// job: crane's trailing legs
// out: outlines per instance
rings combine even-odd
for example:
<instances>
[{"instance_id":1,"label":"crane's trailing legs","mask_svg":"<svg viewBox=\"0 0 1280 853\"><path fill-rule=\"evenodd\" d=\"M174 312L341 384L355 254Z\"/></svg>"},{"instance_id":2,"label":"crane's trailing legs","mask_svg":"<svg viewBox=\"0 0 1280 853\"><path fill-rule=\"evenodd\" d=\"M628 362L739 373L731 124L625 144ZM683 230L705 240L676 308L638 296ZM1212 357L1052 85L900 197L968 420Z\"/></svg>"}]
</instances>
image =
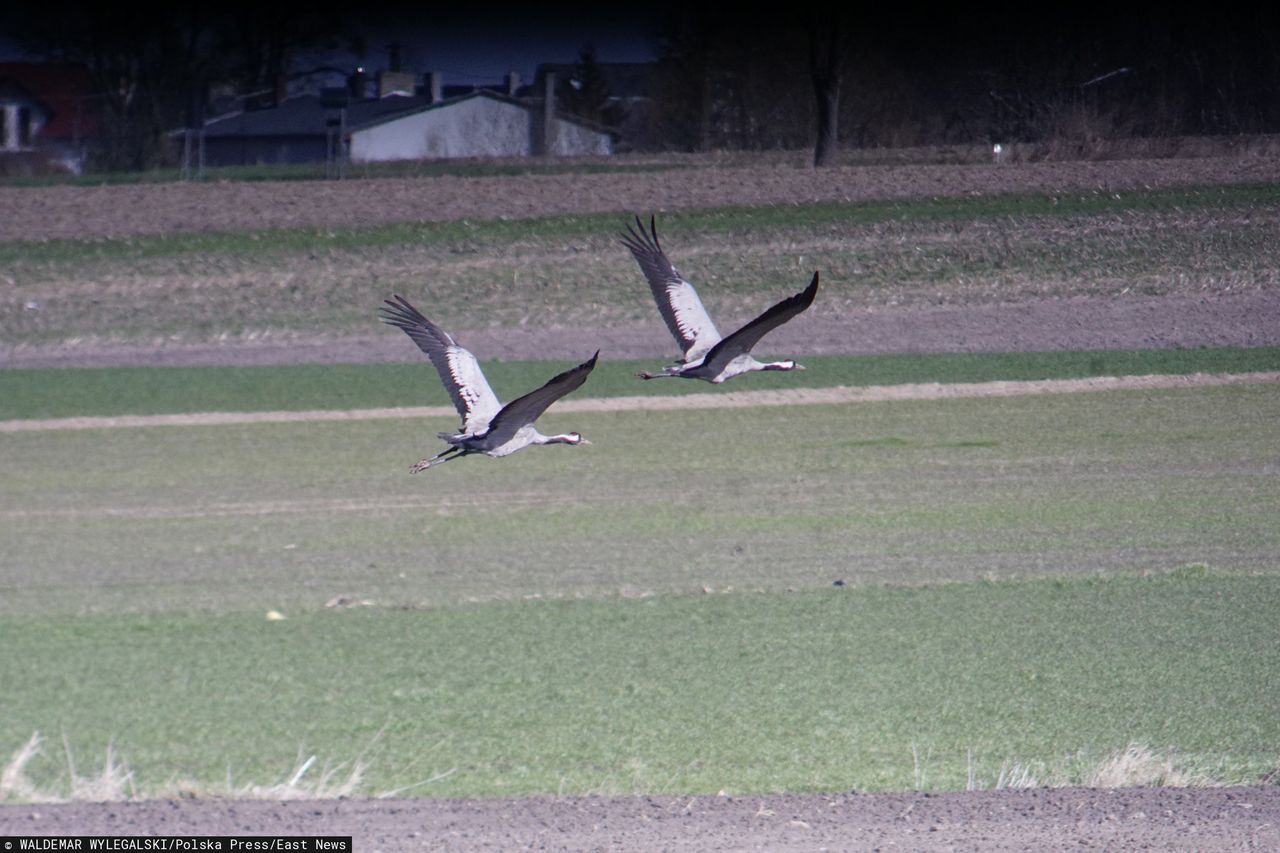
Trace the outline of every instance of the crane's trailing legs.
<instances>
[{"instance_id":1,"label":"crane's trailing legs","mask_svg":"<svg viewBox=\"0 0 1280 853\"><path fill-rule=\"evenodd\" d=\"M423 459L411 467L411 473L418 473L436 465L458 458L463 455L467 455L467 452L463 448L454 446L446 449L432 457Z\"/></svg>"}]
</instances>

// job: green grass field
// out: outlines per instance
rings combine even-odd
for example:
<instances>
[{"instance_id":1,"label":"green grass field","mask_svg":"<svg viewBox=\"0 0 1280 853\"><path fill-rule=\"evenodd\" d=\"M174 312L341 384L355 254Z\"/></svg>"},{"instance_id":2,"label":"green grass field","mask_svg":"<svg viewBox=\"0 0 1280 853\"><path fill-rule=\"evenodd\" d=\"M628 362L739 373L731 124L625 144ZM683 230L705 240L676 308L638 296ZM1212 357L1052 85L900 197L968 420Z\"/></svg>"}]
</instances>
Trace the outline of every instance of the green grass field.
<instances>
[{"instance_id":1,"label":"green grass field","mask_svg":"<svg viewBox=\"0 0 1280 853\"><path fill-rule=\"evenodd\" d=\"M543 431L581 430L592 446L537 448L502 461L470 457L415 476L407 471L457 419L437 418L0 432L0 800L27 796L13 778L60 797L112 755L127 766L133 796L216 795L285 781L315 755L313 775L360 771L354 793L422 796L958 789L1029 775L1041 784L1080 783L1105 755L1135 743L1214 783L1254 783L1280 765L1280 398L1274 383L1101 393L729 409L546 413ZM245 233L0 245L0 338L13 347L71 340L211 340L261 334L369 334L373 308L392 291L428 296L448 327L653 320L651 298L616 239L618 216ZM776 299L791 274L797 288L821 267L827 304L847 307L1267 288L1280 283L1277 186L687 211L663 217L664 242L717 317ZM408 351L405 364L231 368L0 371L0 421L96 415L363 408L447 404L430 366ZM806 373L756 376L732 389L1280 370L1280 349L809 358ZM637 362L604 360L578 396L709 393L710 387L637 382ZM484 363L503 398L541 382L567 362ZM37 731L42 754L5 763Z\"/></svg>"},{"instance_id":2,"label":"green grass field","mask_svg":"<svg viewBox=\"0 0 1280 853\"><path fill-rule=\"evenodd\" d=\"M1251 782L1280 762L1274 704L1280 667L1280 581L1275 578L1184 574L1157 577L826 589L774 595L750 594L488 604L418 610L307 611L270 623L257 613L20 617L0 621L5 650L5 711L0 736L16 746L38 727L53 743L30 773L44 777L67 773L62 733L82 773L111 745L143 789L199 789L280 781L307 754L344 769L363 761L366 793L400 790L414 796L481 796L570 793L690 793L849 790L964 789L970 772L981 787L992 787L1002 768L1018 761L1045 780L1050 770L1068 777L1135 739L1175 753L1178 765L1223 781Z\"/></svg>"},{"instance_id":3,"label":"green grass field","mask_svg":"<svg viewBox=\"0 0 1280 853\"><path fill-rule=\"evenodd\" d=\"M1071 781L1108 752L1139 741L1218 781L1251 782L1280 763L1280 725L1269 700L1280 686L1280 572L1280 398L1270 384L1163 391L804 407L801 418L783 409L545 415L547 428L582 430L592 447L535 449L507 460L466 459L416 477L406 471L453 419L33 432L0 436L7 471L0 497L0 683L22 686L0 695L0 756L41 731L46 749L26 770L46 790L67 784L69 752L80 774L112 747L142 794L280 782L305 755L364 771L360 792L438 796L546 793L933 789L990 786L1013 761L1045 780ZM371 605L326 608L336 597Z\"/></svg>"}]
</instances>

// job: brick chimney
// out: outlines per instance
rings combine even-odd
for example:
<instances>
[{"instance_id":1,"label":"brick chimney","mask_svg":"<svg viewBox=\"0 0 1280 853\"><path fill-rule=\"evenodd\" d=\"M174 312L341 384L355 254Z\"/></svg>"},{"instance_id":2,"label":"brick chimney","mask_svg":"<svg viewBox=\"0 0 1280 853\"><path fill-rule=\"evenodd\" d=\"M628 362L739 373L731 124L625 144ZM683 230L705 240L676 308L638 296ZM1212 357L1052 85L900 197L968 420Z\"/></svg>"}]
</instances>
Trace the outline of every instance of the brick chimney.
<instances>
[{"instance_id":1,"label":"brick chimney","mask_svg":"<svg viewBox=\"0 0 1280 853\"><path fill-rule=\"evenodd\" d=\"M391 96L413 96L415 89L415 81L414 76L411 72L384 70L378 74L378 98L385 98Z\"/></svg>"},{"instance_id":2,"label":"brick chimney","mask_svg":"<svg viewBox=\"0 0 1280 853\"><path fill-rule=\"evenodd\" d=\"M509 71L506 76L506 94L510 97L516 97L521 85L521 79L519 73L514 71Z\"/></svg>"}]
</instances>

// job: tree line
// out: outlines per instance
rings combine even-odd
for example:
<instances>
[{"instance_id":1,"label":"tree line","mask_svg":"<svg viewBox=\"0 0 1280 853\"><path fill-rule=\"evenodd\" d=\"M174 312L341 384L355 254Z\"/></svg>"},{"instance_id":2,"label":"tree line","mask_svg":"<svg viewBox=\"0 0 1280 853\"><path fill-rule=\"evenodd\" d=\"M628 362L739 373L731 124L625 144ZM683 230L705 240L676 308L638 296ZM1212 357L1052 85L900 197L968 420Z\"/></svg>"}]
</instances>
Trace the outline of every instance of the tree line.
<instances>
[{"instance_id":1,"label":"tree line","mask_svg":"<svg viewBox=\"0 0 1280 853\"><path fill-rule=\"evenodd\" d=\"M596 121L628 129L623 146L639 150L812 149L816 165L827 163L839 147L891 147L989 142L1069 142L1083 147L1102 139L1280 132L1280 7L1261 5L1194 11L1184 5L1129 12L1098 5L989 11L904 7L872 12L855 3L842 6L797 0L766 13L714 4L660 5L651 34L658 58L648 105L613 105L591 49L583 48L577 90L562 89L562 106ZM378 8L346 7L342 12L312 4L230 2L174 4L168 7L54 1L22 5L10 27L26 48L49 59L81 62L91 70L99 90L102 138L95 164L102 169L145 169L175 157L169 132L200 125L212 91L263 96L324 52L343 47L360 54L359 22Z\"/></svg>"},{"instance_id":2,"label":"tree line","mask_svg":"<svg viewBox=\"0 0 1280 853\"><path fill-rule=\"evenodd\" d=\"M1177 4L1137 12L1080 4L1038 5L1021 13L1009 3L996 10L914 7L869 12L856 5L812 5L800 2L766 17L724 15L710 7L684 7L670 13L658 33L661 83L650 144L688 149L814 149L815 162L825 162L835 146L890 147L987 142L1071 142L1086 146L1099 139L1280 132L1280 10L1269 5L1194 10Z\"/></svg>"},{"instance_id":3,"label":"tree line","mask_svg":"<svg viewBox=\"0 0 1280 853\"><path fill-rule=\"evenodd\" d=\"M242 0L214 3L173 3L163 7L148 4L47 1L39 4L21 4L11 13L10 33L25 50L48 61L83 64L92 76L99 137L92 152L92 168L102 171L141 170L171 163L176 155L170 133L175 130L200 126L211 97L220 91L251 97L265 96L312 54L353 44L349 19L314 6L298 4L249 3Z\"/></svg>"}]
</instances>

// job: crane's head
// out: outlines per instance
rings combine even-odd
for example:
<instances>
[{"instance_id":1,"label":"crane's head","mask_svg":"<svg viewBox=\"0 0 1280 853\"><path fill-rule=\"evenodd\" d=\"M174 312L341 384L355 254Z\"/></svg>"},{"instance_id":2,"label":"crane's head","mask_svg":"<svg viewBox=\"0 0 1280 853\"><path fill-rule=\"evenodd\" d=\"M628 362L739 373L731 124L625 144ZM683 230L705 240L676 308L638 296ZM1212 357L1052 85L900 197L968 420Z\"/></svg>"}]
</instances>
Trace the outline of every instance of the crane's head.
<instances>
[{"instance_id":1,"label":"crane's head","mask_svg":"<svg viewBox=\"0 0 1280 853\"><path fill-rule=\"evenodd\" d=\"M782 371L803 370L805 369L803 365L799 364L793 360L782 361L765 364L763 370L778 370Z\"/></svg>"}]
</instances>

